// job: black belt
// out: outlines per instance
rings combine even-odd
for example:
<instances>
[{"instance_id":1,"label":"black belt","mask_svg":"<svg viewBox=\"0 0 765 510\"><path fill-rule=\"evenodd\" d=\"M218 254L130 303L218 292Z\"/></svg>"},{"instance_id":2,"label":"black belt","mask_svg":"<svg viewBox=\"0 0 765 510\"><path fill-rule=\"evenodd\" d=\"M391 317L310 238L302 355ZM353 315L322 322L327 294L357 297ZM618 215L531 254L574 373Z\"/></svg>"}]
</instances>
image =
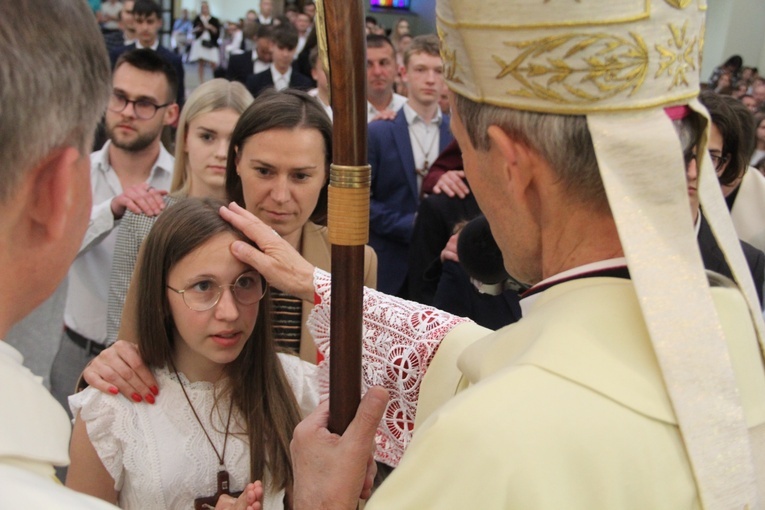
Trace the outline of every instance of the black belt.
<instances>
[{"instance_id":1,"label":"black belt","mask_svg":"<svg viewBox=\"0 0 765 510\"><path fill-rule=\"evenodd\" d=\"M107 347L104 345L89 339L79 334L73 330L65 326L64 330L67 335L72 341L76 345L81 348L86 350L89 355L93 356L97 355Z\"/></svg>"}]
</instances>

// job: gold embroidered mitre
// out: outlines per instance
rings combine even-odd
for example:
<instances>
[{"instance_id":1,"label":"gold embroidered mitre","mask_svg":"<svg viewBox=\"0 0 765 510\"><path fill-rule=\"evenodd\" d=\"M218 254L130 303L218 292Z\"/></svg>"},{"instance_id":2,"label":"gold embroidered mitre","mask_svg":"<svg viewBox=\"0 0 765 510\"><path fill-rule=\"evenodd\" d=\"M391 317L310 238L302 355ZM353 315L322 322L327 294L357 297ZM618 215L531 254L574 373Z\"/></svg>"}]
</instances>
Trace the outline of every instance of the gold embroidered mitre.
<instances>
[{"instance_id":1,"label":"gold embroidered mitre","mask_svg":"<svg viewBox=\"0 0 765 510\"><path fill-rule=\"evenodd\" d=\"M697 485L701 504L706 509L759 508L758 493L765 493L765 427L748 430L726 342L703 267L692 221L680 141L664 107L685 104L708 119L706 111L698 101L700 61L703 47L706 0L437 0L437 21L447 84L453 92L479 103L548 114L585 115L603 183L650 336ZM765 329L756 294L706 149L706 134L699 143L699 197L704 212L736 279L747 298L760 340Z\"/></svg>"},{"instance_id":2,"label":"gold embroidered mitre","mask_svg":"<svg viewBox=\"0 0 765 510\"><path fill-rule=\"evenodd\" d=\"M447 82L452 90L474 101L533 111L568 114L629 110L688 102L698 94L701 51L703 47L705 0L438 0L437 19Z\"/></svg>"}]
</instances>

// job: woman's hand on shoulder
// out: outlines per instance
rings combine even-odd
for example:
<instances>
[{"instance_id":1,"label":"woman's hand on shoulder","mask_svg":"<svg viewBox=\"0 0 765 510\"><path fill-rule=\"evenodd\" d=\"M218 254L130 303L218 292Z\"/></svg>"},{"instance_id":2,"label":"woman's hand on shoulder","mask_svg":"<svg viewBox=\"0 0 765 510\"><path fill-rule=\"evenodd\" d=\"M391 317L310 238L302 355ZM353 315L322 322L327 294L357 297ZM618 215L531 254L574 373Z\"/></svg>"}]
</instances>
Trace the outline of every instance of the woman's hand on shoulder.
<instances>
[{"instance_id":1,"label":"woman's hand on shoulder","mask_svg":"<svg viewBox=\"0 0 765 510\"><path fill-rule=\"evenodd\" d=\"M151 372L145 365L139 353L137 345L123 340L119 340L111 346L100 353L83 371L83 376L89 385L104 393L116 394L121 393L127 398L135 402L145 401L152 405L159 392L156 380Z\"/></svg>"}]
</instances>

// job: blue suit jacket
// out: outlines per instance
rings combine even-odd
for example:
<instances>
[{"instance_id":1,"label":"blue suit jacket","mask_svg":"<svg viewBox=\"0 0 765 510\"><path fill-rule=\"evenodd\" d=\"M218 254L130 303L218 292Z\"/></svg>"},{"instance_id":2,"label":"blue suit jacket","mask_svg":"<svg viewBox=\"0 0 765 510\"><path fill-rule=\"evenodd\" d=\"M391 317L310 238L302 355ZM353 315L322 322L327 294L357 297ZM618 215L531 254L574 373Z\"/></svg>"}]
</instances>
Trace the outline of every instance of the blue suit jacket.
<instances>
[{"instance_id":1,"label":"blue suit jacket","mask_svg":"<svg viewBox=\"0 0 765 510\"><path fill-rule=\"evenodd\" d=\"M163 46L159 45L156 50L157 54L167 62L174 68L178 81L177 103L181 108L185 101L185 88L184 84L185 74L183 64L181 57ZM136 49L136 43L128 45L124 45L113 50L109 54L111 62L113 68L118 58L122 53Z\"/></svg>"},{"instance_id":2,"label":"blue suit jacket","mask_svg":"<svg viewBox=\"0 0 765 510\"><path fill-rule=\"evenodd\" d=\"M414 223L415 215L420 201L417 185L415 165L406 117L402 108L393 120L381 120L372 122L369 126L368 137L368 156L372 171L370 218L370 244L375 250L378 256L378 290L395 295L402 289L408 270L408 254ZM440 128L439 145L439 153L443 151L453 138L449 128L449 115L444 115Z\"/></svg>"}]
</instances>

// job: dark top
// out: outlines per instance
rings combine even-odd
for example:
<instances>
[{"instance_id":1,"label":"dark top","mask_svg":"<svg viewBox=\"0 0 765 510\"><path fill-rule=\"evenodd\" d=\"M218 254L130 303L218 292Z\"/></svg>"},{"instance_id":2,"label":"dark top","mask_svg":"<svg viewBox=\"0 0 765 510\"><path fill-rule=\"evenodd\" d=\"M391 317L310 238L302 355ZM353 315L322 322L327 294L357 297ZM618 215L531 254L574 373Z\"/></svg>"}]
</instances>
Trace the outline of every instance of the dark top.
<instances>
[{"instance_id":1,"label":"dark top","mask_svg":"<svg viewBox=\"0 0 765 510\"><path fill-rule=\"evenodd\" d=\"M431 195L422 200L418 209L409 250L409 267L407 276L408 294L409 299L428 305L432 304L441 274L440 254L454 232L454 228L458 223L470 220L482 214L472 192L464 200L457 197L451 198L444 194Z\"/></svg>"},{"instance_id":2,"label":"dark top","mask_svg":"<svg viewBox=\"0 0 765 510\"><path fill-rule=\"evenodd\" d=\"M701 222L698 235L698 242L704 266L708 270L713 271L729 278L733 278L730 268L707 222L702 214L700 220ZM765 254L758 249L741 240L742 250L751 273L758 296L761 309L763 301L763 286L765 283Z\"/></svg>"},{"instance_id":3,"label":"dark top","mask_svg":"<svg viewBox=\"0 0 765 510\"><path fill-rule=\"evenodd\" d=\"M265 89L274 87L274 84L270 68L257 74L252 74L247 77L246 87L255 98ZM303 90L308 90L312 88L312 84L311 80L302 74L296 71L294 66L293 66L288 87Z\"/></svg>"},{"instance_id":4,"label":"dark top","mask_svg":"<svg viewBox=\"0 0 765 510\"><path fill-rule=\"evenodd\" d=\"M192 31L196 39L198 39L204 31L210 33L210 41L213 47L219 47L218 41L221 31L221 26L220 22L217 18L210 16L209 25L211 25L217 29L216 33L206 29L199 15L193 20L193 27Z\"/></svg>"},{"instance_id":5,"label":"dark top","mask_svg":"<svg viewBox=\"0 0 765 510\"><path fill-rule=\"evenodd\" d=\"M497 295L481 294L471 282L467 273L460 264L452 261L445 261L433 302L433 306L437 308L461 317L467 317L483 327L496 330L521 319L520 297L517 292L512 290L506 290Z\"/></svg>"}]
</instances>

